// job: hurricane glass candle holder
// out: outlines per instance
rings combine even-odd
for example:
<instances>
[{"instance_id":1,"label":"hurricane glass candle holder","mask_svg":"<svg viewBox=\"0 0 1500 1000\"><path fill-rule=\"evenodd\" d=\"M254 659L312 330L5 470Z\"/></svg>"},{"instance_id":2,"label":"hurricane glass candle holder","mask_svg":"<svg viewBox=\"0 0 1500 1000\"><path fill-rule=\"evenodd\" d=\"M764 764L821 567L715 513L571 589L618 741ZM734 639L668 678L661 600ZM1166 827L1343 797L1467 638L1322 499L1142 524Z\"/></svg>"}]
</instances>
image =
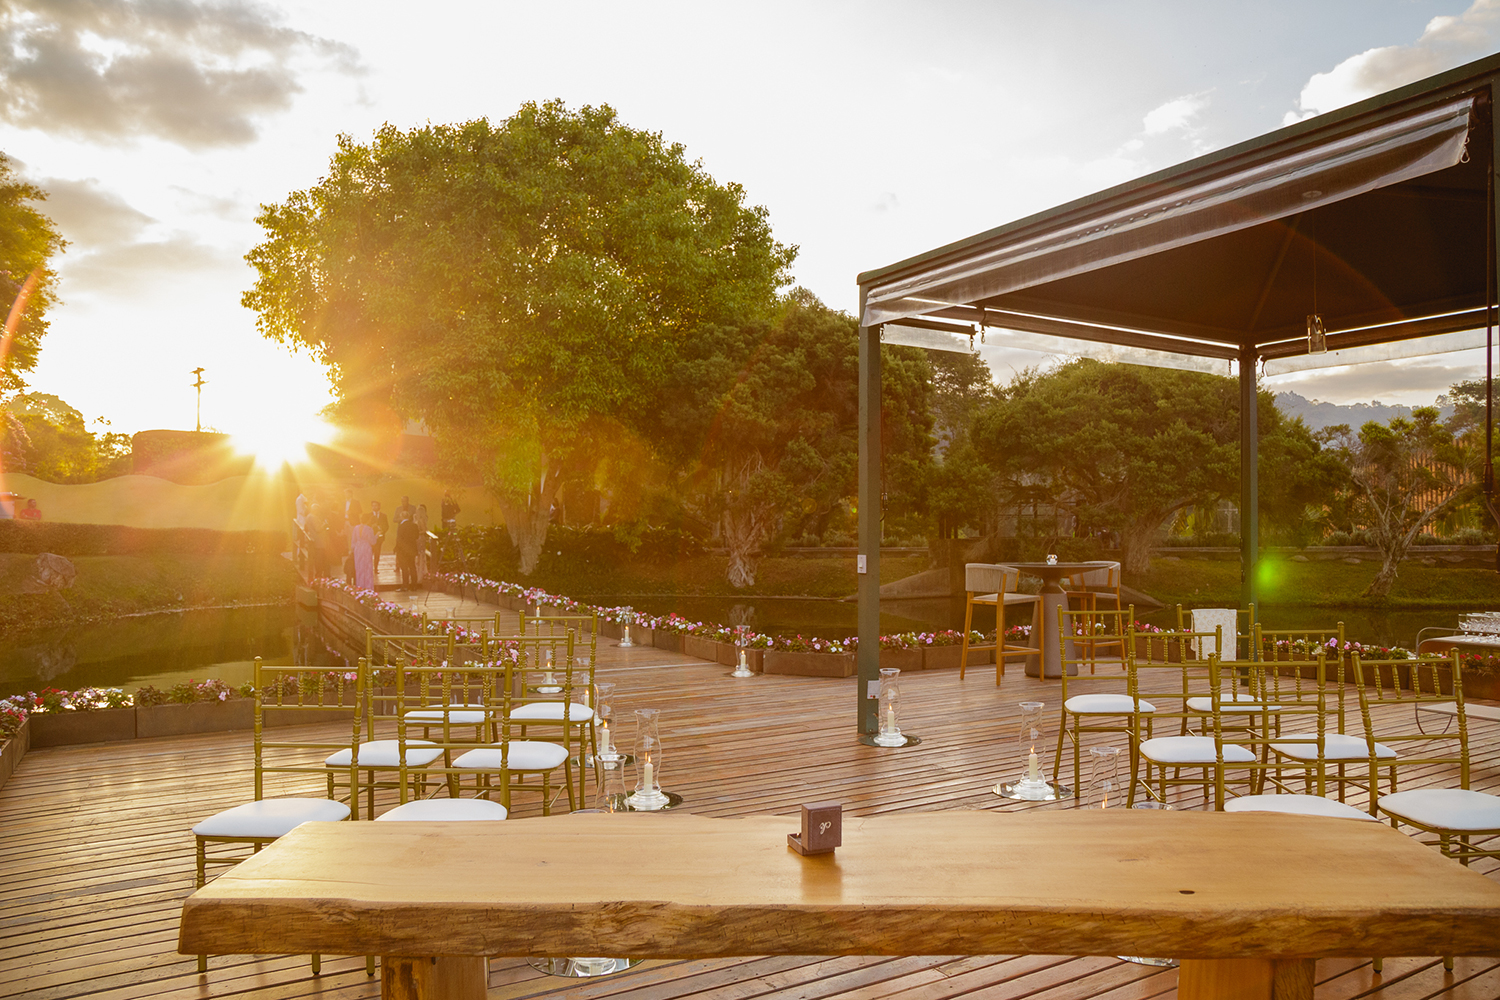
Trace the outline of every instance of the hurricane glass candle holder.
<instances>
[{"instance_id":1,"label":"hurricane glass candle holder","mask_svg":"<svg viewBox=\"0 0 1500 1000\"><path fill-rule=\"evenodd\" d=\"M1006 798L1031 801L1049 801L1068 797L1073 793L1070 789L1048 780L1042 775L1041 756L1046 751L1047 740L1044 722L1045 703L1030 701L1019 703L1021 714L1017 744L1022 772L1016 782L997 784L991 791Z\"/></svg>"},{"instance_id":2,"label":"hurricane glass candle holder","mask_svg":"<svg viewBox=\"0 0 1500 1000\"><path fill-rule=\"evenodd\" d=\"M650 810L661 809L670 802L660 783L660 777L663 760L659 724L659 709L636 709L635 713L637 730L634 754L635 758L637 779L634 791L627 802L634 810Z\"/></svg>"},{"instance_id":3,"label":"hurricane glass candle holder","mask_svg":"<svg viewBox=\"0 0 1500 1000\"><path fill-rule=\"evenodd\" d=\"M900 670L896 668L879 668L880 676L878 694L877 733L873 742L879 746L895 747L904 746L907 741L899 726L899 714L900 702L899 679Z\"/></svg>"},{"instance_id":4,"label":"hurricane glass candle holder","mask_svg":"<svg viewBox=\"0 0 1500 1000\"><path fill-rule=\"evenodd\" d=\"M1084 806L1091 809L1120 808L1124 802L1119 780L1119 748L1111 746L1097 746L1089 748L1091 764L1091 774Z\"/></svg>"},{"instance_id":5,"label":"hurricane glass candle holder","mask_svg":"<svg viewBox=\"0 0 1500 1000\"><path fill-rule=\"evenodd\" d=\"M630 648L636 645L632 642L631 635L631 626L634 620L633 610L631 606L625 606L621 621L622 627L622 637L620 641L617 645L620 648Z\"/></svg>"},{"instance_id":6,"label":"hurricane glass candle holder","mask_svg":"<svg viewBox=\"0 0 1500 1000\"><path fill-rule=\"evenodd\" d=\"M730 676L738 678L748 678L754 676L753 671L749 668L746 645L747 638L743 627L736 627L734 634L736 667Z\"/></svg>"},{"instance_id":7,"label":"hurricane glass candle holder","mask_svg":"<svg viewBox=\"0 0 1500 1000\"><path fill-rule=\"evenodd\" d=\"M595 697L594 712L597 729L596 736L597 756L609 760L621 760L624 755L619 753L614 744L610 727L613 710L613 698L616 684L609 682L599 682L594 685Z\"/></svg>"}]
</instances>

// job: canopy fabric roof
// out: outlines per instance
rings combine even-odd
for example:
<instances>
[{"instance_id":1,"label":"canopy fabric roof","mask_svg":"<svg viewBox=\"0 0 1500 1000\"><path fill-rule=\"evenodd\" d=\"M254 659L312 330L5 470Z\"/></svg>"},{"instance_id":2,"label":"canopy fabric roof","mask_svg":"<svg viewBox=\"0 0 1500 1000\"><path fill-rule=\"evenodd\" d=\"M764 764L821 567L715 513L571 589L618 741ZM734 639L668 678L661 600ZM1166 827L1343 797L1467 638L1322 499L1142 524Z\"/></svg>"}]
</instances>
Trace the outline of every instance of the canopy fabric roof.
<instances>
[{"instance_id":1,"label":"canopy fabric roof","mask_svg":"<svg viewBox=\"0 0 1500 1000\"><path fill-rule=\"evenodd\" d=\"M1306 316L1322 315L1331 350L1483 327L1487 299L1487 168L1491 161L1490 88L1500 73L1500 56L1491 58L862 275L863 327L887 324L961 332L997 328L1208 358L1287 358L1307 353Z\"/></svg>"}]
</instances>

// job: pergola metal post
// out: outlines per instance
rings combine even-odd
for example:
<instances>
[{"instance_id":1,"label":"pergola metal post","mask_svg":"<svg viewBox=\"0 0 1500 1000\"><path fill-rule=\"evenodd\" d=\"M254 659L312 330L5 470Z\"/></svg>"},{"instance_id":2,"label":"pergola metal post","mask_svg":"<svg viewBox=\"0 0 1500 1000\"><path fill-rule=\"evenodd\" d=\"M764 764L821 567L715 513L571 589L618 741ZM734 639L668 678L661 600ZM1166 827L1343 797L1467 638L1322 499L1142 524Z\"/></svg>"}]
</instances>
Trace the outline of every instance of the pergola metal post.
<instances>
[{"instance_id":1,"label":"pergola metal post","mask_svg":"<svg viewBox=\"0 0 1500 1000\"><path fill-rule=\"evenodd\" d=\"M858 531L857 581L858 634L857 667L857 734L873 734L877 731L879 664L879 613L882 455L881 450L881 385L880 326L861 326L859 330ZM861 313L864 307L864 293L861 289Z\"/></svg>"},{"instance_id":2,"label":"pergola metal post","mask_svg":"<svg viewBox=\"0 0 1500 1000\"><path fill-rule=\"evenodd\" d=\"M1256 372L1258 359L1254 347L1242 349L1239 360L1241 472L1240 523L1242 578L1242 607L1257 604L1258 518L1258 401Z\"/></svg>"}]
</instances>

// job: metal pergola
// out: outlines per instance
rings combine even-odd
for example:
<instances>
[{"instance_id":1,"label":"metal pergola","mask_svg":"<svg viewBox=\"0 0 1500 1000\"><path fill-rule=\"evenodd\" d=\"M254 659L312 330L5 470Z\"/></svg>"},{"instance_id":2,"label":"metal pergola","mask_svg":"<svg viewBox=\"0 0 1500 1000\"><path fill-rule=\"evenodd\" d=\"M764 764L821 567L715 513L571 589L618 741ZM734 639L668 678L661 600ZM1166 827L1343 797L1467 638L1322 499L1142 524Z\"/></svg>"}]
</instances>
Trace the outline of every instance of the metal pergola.
<instances>
[{"instance_id":1,"label":"metal pergola","mask_svg":"<svg viewBox=\"0 0 1500 1000\"><path fill-rule=\"evenodd\" d=\"M1039 336L1075 353L1126 351L1171 367L1237 366L1241 401L1242 600L1255 601L1258 547L1256 366L1278 364L1315 366L1324 349L1335 364L1378 353L1398 357L1488 345L1496 286L1495 132L1491 110L1500 97L1500 56L1492 57L860 275L858 732L874 733L879 660L880 458L881 343L980 333L1033 348ZM1312 327L1318 315L1327 343ZM1486 465L1486 496L1493 485Z\"/></svg>"}]
</instances>

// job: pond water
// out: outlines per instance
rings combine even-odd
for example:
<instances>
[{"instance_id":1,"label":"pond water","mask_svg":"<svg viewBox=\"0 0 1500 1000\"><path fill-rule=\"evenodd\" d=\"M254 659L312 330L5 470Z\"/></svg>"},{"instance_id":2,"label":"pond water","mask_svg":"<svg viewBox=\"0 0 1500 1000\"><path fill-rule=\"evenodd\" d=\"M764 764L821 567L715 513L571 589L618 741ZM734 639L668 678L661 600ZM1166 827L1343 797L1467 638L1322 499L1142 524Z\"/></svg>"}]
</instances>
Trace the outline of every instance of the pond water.
<instances>
[{"instance_id":1,"label":"pond water","mask_svg":"<svg viewBox=\"0 0 1500 1000\"><path fill-rule=\"evenodd\" d=\"M136 688L145 684L163 687L189 680L216 678L235 685L250 681L256 655L271 663L332 662L316 630L299 624L293 606L273 606L189 611L143 616L30 634L20 641L0 643L0 697L44 688L75 689L90 686Z\"/></svg>"}]
</instances>

